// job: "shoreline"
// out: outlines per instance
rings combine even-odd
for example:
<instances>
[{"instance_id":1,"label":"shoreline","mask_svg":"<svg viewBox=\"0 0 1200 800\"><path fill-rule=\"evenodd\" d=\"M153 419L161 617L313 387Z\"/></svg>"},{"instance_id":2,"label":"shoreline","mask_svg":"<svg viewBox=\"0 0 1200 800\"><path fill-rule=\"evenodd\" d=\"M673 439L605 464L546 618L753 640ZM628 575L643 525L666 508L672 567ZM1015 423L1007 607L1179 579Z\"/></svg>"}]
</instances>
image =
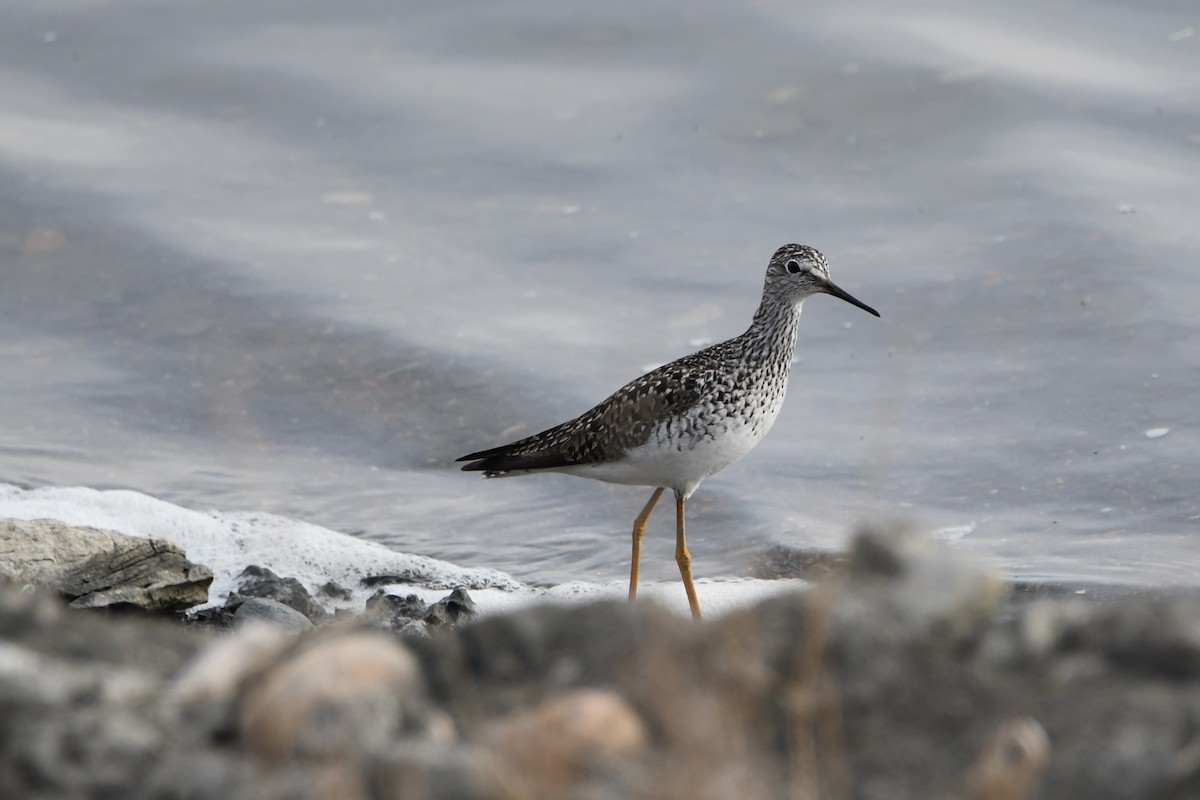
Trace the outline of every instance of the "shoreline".
<instances>
[{"instance_id":1,"label":"shoreline","mask_svg":"<svg viewBox=\"0 0 1200 800\"><path fill-rule=\"evenodd\" d=\"M70 609L48 594L0 584L0 708L5 730L0 785L4 796L76 797L115 792L135 798L193 797L430 798L688 796L766 798L787 794L898 800L936 796L991 798L1189 797L1200 787L1200 765L1189 730L1200 717L1200 596L1154 590L1095 601L1056 590L1013 590L991 570L903 526L861 529L837 577L804 591L774 596L698 625L651 602L546 603L474 617L462 592L438 624L396 626L388 613L332 615L303 631L243 619L227 632L126 613Z\"/></svg>"}]
</instances>

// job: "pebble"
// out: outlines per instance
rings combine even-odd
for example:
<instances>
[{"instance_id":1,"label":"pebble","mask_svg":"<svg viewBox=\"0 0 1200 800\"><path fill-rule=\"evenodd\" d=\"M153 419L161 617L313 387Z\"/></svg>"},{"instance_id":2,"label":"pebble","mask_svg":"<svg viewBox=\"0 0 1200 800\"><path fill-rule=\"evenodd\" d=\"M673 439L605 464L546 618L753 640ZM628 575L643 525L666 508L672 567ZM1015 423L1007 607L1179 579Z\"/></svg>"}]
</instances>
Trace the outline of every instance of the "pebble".
<instances>
[{"instance_id":1,"label":"pebble","mask_svg":"<svg viewBox=\"0 0 1200 800\"><path fill-rule=\"evenodd\" d=\"M384 750L394 738L410 729L425 730L437 738L453 738L453 726L445 716L429 714L426 691L418 662L409 650L385 634L357 633L324 636L275 666L245 691L239 713L239 732L249 748L262 759L274 762L297 757L324 758Z\"/></svg>"}]
</instances>

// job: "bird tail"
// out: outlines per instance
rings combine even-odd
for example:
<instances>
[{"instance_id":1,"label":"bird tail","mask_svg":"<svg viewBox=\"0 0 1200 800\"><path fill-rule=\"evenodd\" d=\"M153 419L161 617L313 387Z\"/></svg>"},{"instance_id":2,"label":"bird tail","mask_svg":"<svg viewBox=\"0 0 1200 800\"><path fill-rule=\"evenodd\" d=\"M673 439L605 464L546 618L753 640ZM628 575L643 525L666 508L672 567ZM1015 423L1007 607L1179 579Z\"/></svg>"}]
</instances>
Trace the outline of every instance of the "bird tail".
<instances>
[{"instance_id":1,"label":"bird tail","mask_svg":"<svg viewBox=\"0 0 1200 800\"><path fill-rule=\"evenodd\" d=\"M539 451L524 453L518 451L517 443L503 446L466 455L456 460L460 462L469 462L462 467L462 471L481 471L485 473L484 477L500 477L537 470L553 469L568 466L574 463L559 453L548 451Z\"/></svg>"}]
</instances>

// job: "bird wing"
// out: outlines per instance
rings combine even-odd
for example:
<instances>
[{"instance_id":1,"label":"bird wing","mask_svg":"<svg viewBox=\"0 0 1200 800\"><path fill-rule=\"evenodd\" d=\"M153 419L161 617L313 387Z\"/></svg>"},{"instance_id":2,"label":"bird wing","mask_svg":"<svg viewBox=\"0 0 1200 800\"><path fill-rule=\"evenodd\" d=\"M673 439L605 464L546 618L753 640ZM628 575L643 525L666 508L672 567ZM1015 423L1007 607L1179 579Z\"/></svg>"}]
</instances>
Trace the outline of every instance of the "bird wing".
<instances>
[{"instance_id":1,"label":"bird wing","mask_svg":"<svg viewBox=\"0 0 1200 800\"><path fill-rule=\"evenodd\" d=\"M469 462L461 468L466 471L504 472L560 468L609 460L647 441L656 427L671 416L683 416L704 394L710 371L697 370L692 362L696 355L669 363L631 382L579 417L541 432L505 445L469 454L456 460Z\"/></svg>"}]
</instances>

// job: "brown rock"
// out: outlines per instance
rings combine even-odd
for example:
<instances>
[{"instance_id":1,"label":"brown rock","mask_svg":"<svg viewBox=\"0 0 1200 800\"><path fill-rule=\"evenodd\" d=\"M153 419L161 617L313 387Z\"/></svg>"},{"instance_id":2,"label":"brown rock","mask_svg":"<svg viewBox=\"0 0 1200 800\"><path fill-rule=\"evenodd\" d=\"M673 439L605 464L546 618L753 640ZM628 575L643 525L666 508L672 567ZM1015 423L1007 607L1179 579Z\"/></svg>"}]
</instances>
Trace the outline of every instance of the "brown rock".
<instances>
[{"instance_id":1,"label":"brown rock","mask_svg":"<svg viewBox=\"0 0 1200 800\"><path fill-rule=\"evenodd\" d=\"M647 747L648 736L645 724L628 702L614 692L596 689L578 689L557 697L530 711L517 712L495 722L486 733L485 739L495 759L496 768L505 784L521 788L523 797L559 797L593 767L620 757L637 755Z\"/></svg>"},{"instance_id":2,"label":"brown rock","mask_svg":"<svg viewBox=\"0 0 1200 800\"><path fill-rule=\"evenodd\" d=\"M187 665L172 683L169 696L189 725L205 724L214 729L231 730L236 729L236 705L244 685L265 672L296 645L296 636L279 628L266 625L249 625L214 641Z\"/></svg>"},{"instance_id":3,"label":"brown rock","mask_svg":"<svg viewBox=\"0 0 1200 800\"><path fill-rule=\"evenodd\" d=\"M1045 732L1036 720L1028 717L1003 724L988 742L971 771L967 796L976 800L1009 800L1028 797L1045 768L1050 758L1050 742Z\"/></svg>"},{"instance_id":4,"label":"brown rock","mask_svg":"<svg viewBox=\"0 0 1200 800\"><path fill-rule=\"evenodd\" d=\"M407 649L386 635L370 633L325 635L268 670L261 679L247 689L241 705L239 730L242 739L255 754L271 762L297 757L335 758L381 751L401 735L415 733L446 737L452 735L450 724L443 716L429 714L426 691L417 661Z\"/></svg>"}]
</instances>

